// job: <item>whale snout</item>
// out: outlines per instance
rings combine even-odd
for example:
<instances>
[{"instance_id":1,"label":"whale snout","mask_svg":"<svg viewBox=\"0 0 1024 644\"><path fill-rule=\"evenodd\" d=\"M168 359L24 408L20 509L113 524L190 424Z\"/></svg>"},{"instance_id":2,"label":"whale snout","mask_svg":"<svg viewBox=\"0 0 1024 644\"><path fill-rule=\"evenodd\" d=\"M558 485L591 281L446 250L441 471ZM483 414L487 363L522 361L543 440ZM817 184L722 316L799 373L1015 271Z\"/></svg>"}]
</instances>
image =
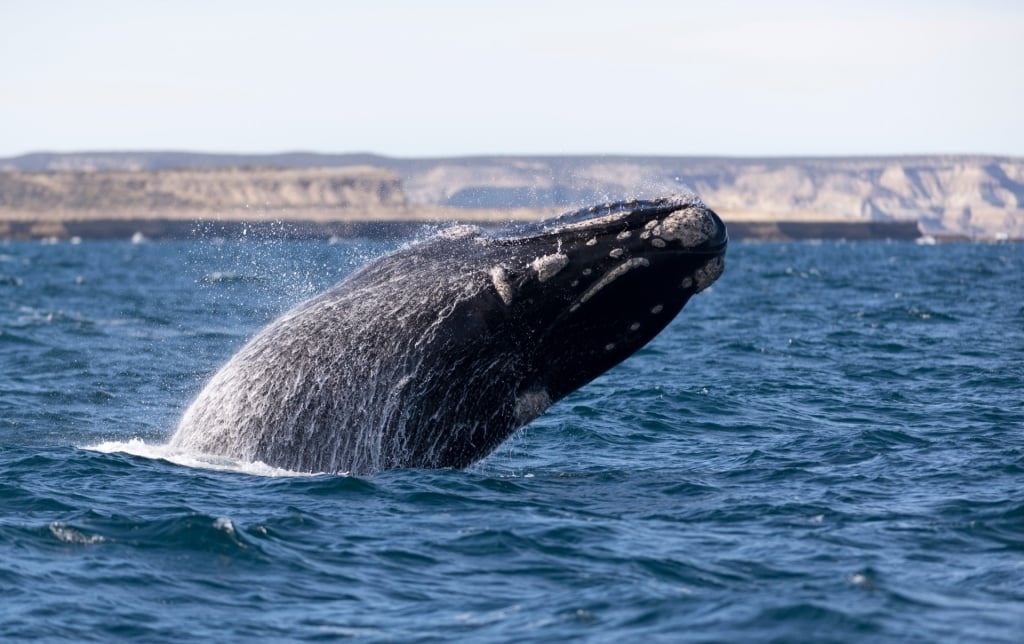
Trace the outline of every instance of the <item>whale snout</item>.
<instances>
[{"instance_id":1,"label":"whale snout","mask_svg":"<svg viewBox=\"0 0 1024 644\"><path fill-rule=\"evenodd\" d=\"M655 248L663 248L671 246L692 251L720 252L727 245L728 237L726 227L720 217L701 202L690 199L673 199L669 198L664 207L655 209L651 217L643 225L643 230L640 234L640 239L647 241Z\"/></svg>"},{"instance_id":2,"label":"whale snout","mask_svg":"<svg viewBox=\"0 0 1024 644\"><path fill-rule=\"evenodd\" d=\"M729 240L726 225L717 214L701 204L674 211L662 218L649 221L640 236L641 241L651 245L647 248L638 248L633 251L641 256L656 256L668 251L688 257L692 260L683 264L687 267L680 286L697 294L706 289L721 276L724 270L724 255Z\"/></svg>"},{"instance_id":3,"label":"whale snout","mask_svg":"<svg viewBox=\"0 0 1024 644\"><path fill-rule=\"evenodd\" d=\"M702 242L701 246L708 250L720 252L725 248L728 242L728 234L726 225L718 215L712 210L704 208L702 228L707 234L706 239Z\"/></svg>"},{"instance_id":4,"label":"whale snout","mask_svg":"<svg viewBox=\"0 0 1024 644\"><path fill-rule=\"evenodd\" d=\"M592 240L590 245L623 243L629 245L628 239L642 239L659 248L668 246L715 251L727 243L726 227L722 220L695 195L671 195L650 201L619 201L567 213L542 224L544 232L550 234L585 236Z\"/></svg>"}]
</instances>

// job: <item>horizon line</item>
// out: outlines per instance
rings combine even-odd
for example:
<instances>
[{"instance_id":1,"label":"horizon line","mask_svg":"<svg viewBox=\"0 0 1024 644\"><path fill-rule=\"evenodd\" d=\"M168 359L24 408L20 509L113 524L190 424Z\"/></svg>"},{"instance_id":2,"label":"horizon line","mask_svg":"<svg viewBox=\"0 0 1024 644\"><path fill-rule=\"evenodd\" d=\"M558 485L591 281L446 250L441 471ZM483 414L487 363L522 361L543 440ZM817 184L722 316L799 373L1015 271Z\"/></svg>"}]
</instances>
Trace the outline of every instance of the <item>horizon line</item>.
<instances>
[{"instance_id":1,"label":"horizon line","mask_svg":"<svg viewBox=\"0 0 1024 644\"><path fill-rule=\"evenodd\" d=\"M303 149L251 152L159 148L143 149L104 149L56 150L36 150L0 157L0 162L42 156L64 156L109 155L116 156L165 154L216 157L280 157L304 155L330 157L368 157L404 161L435 161L469 159L536 158L565 159L596 158L728 160L859 160L882 159L959 158L1022 159L1022 155L981 152L940 152L801 154L734 154L700 153L687 154L603 152L583 153L576 152L556 153L547 152L533 153L476 153L441 155L406 156L367 151L332 152Z\"/></svg>"}]
</instances>

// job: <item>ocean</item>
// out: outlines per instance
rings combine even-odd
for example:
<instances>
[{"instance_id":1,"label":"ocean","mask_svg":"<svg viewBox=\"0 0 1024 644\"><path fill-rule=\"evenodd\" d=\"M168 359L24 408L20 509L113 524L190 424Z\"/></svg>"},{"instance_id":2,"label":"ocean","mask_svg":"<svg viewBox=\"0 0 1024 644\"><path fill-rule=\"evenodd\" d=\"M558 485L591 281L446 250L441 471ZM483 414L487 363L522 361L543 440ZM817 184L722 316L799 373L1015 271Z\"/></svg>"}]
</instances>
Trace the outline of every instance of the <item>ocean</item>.
<instances>
[{"instance_id":1,"label":"ocean","mask_svg":"<svg viewBox=\"0 0 1024 644\"><path fill-rule=\"evenodd\" d=\"M258 329L296 302L325 288L395 243L210 239L201 242L0 243L0 641L350 640L372 642L474 641L703 642L1018 642L1024 640L1024 245L804 242L731 244L723 278L693 300L664 332L635 356L558 404L468 470L396 470L365 477L297 475L258 464L188 457L163 448L184 408L209 376Z\"/></svg>"}]
</instances>

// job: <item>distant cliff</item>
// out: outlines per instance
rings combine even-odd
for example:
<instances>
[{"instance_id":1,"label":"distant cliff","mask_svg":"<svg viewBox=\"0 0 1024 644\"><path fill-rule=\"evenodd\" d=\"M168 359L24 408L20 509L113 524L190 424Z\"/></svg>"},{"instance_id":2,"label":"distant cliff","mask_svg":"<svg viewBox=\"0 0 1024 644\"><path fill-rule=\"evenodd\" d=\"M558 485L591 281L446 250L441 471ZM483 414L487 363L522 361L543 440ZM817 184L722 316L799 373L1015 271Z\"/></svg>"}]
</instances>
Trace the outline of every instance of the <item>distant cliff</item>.
<instances>
[{"instance_id":1,"label":"distant cliff","mask_svg":"<svg viewBox=\"0 0 1024 644\"><path fill-rule=\"evenodd\" d=\"M368 210L403 208L413 218L445 212L480 212L516 208L546 212L609 199L652 196L689 188L731 221L802 221L821 220L855 222L919 221L925 233L1024 238L1024 159L973 155L859 158L809 158L779 159L595 156L551 157L478 157L431 159L399 159L365 154L343 155L296 153L273 155L221 155L180 152L92 152L67 154L40 153L0 160L0 219L16 211L52 212L65 209L151 208L170 212L259 210L269 216L287 209ZM261 178L260 170L225 169L243 166L280 169ZM147 197L139 202L139 181ZM130 202L118 200L132 192Z\"/></svg>"},{"instance_id":2,"label":"distant cliff","mask_svg":"<svg viewBox=\"0 0 1024 644\"><path fill-rule=\"evenodd\" d=\"M419 165L403 172L405 192L411 203L443 203L462 206L489 207L505 203L528 205L588 202L612 197L657 195L687 187L728 218L789 220L830 219L862 221L918 220L926 232L980 236L1005 235L1024 238L1024 159L961 156L858 159L718 159L657 158L454 159Z\"/></svg>"},{"instance_id":3,"label":"distant cliff","mask_svg":"<svg viewBox=\"0 0 1024 644\"><path fill-rule=\"evenodd\" d=\"M89 213L118 216L139 216L190 217L251 211L253 217L273 214L280 211L323 210L337 209L365 212L406 206L400 176L386 169L363 167L308 169L279 169L141 170L30 172L0 172L0 212L23 213L26 217L50 214L63 217Z\"/></svg>"}]
</instances>

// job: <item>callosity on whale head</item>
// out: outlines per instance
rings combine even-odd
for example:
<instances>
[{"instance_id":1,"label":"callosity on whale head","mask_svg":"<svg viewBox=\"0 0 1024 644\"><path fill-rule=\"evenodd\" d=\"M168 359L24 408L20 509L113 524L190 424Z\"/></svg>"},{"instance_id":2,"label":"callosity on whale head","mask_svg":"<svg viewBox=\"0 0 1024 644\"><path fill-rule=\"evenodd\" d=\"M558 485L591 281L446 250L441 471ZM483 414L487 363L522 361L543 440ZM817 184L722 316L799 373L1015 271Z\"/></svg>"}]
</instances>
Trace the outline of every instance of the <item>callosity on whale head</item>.
<instances>
[{"instance_id":1,"label":"callosity on whale head","mask_svg":"<svg viewBox=\"0 0 1024 644\"><path fill-rule=\"evenodd\" d=\"M296 470L365 473L396 467L461 467L478 460L552 404L633 354L665 327L693 295L709 286L722 272L727 236L723 222L695 196L673 196L655 200L608 203L536 223L515 225L490 236L476 227L459 226L375 260L322 294L288 312L257 335L215 375L185 413L171 444L183 449L253 460Z\"/></svg>"},{"instance_id":2,"label":"callosity on whale head","mask_svg":"<svg viewBox=\"0 0 1024 644\"><path fill-rule=\"evenodd\" d=\"M675 317L692 295L703 290L721 275L727 240L726 228L717 215L695 197L672 197L651 201L632 201L611 203L567 214L537 225L515 227L493 242L531 251L527 253L514 252L508 263L499 263L489 271L496 290L521 328L528 329L534 353L524 393L542 394L555 402L633 354L653 338Z\"/></svg>"}]
</instances>

